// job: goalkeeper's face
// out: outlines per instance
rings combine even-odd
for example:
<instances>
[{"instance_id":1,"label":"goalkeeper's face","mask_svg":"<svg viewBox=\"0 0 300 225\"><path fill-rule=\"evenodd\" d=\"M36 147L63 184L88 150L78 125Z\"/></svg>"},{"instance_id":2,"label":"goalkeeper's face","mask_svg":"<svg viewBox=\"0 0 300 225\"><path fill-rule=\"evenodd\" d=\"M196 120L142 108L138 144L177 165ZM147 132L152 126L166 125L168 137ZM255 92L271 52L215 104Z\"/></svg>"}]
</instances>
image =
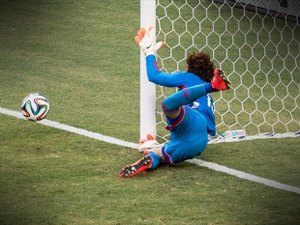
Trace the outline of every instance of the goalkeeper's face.
<instances>
[{"instance_id":1,"label":"goalkeeper's face","mask_svg":"<svg viewBox=\"0 0 300 225\"><path fill-rule=\"evenodd\" d=\"M196 52L194 51L188 56L187 61L187 71L195 74L201 78L203 80L209 82L213 77L214 65L210 58L210 57L207 53L203 52Z\"/></svg>"}]
</instances>

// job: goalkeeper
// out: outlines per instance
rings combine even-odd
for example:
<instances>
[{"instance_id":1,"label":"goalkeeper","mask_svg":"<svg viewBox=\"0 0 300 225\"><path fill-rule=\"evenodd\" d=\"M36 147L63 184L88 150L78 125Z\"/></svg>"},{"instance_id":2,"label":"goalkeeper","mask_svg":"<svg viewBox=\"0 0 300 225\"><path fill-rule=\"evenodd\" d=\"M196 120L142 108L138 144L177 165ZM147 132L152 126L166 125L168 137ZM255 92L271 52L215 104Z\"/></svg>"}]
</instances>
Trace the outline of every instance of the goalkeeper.
<instances>
[{"instance_id":1,"label":"goalkeeper","mask_svg":"<svg viewBox=\"0 0 300 225\"><path fill-rule=\"evenodd\" d=\"M208 54L201 52L194 52L187 57L187 70L178 72L170 73L161 72L158 68L156 61L156 51L163 46L163 42L154 43L154 33L152 28L141 28L137 33L135 40L145 54L148 80L156 84L167 87L178 87L179 91L164 99L161 104L164 113L166 117L167 125L166 129L170 131L170 142L160 146L152 135L147 135L147 139L141 141L139 149L144 155L141 159L132 164L125 166L121 171L119 175L122 177L132 177L139 173L154 169L163 164L175 164L185 160L193 158L200 155L205 149L207 145L209 136L216 136L216 131L214 109L214 103L210 93L229 89L229 82L225 77L220 69L216 69Z\"/></svg>"}]
</instances>

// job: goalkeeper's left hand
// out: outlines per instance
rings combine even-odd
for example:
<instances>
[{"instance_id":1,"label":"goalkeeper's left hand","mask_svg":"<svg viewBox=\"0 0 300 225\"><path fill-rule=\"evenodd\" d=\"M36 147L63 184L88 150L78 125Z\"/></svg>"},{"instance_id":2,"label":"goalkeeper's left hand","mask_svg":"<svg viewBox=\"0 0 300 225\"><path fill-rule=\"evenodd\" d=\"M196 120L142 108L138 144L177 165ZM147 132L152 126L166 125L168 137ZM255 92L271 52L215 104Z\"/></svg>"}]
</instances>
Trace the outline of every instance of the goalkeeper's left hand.
<instances>
[{"instance_id":1,"label":"goalkeeper's left hand","mask_svg":"<svg viewBox=\"0 0 300 225\"><path fill-rule=\"evenodd\" d=\"M155 43L155 39L153 27L145 28L143 27L139 29L136 36L135 37L135 41L141 48L145 54L146 56L152 54L156 55L155 54L159 48L161 48L164 44L164 42L162 41Z\"/></svg>"}]
</instances>

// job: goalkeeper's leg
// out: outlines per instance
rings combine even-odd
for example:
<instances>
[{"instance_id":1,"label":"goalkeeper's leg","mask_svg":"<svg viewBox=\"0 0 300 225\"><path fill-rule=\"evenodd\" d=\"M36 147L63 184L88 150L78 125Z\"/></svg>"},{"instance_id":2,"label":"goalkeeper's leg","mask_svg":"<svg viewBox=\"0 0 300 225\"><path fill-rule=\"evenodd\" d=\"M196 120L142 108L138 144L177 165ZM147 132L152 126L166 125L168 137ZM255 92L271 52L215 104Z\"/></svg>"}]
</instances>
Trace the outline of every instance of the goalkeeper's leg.
<instances>
[{"instance_id":1,"label":"goalkeeper's leg","mask_svg":"<svg viewBox=\"0 0 300 225\"><path fill-rule=\"evenodd\" d=\"M162 101L162 108L166 116L172 119L173 119L179 116L180 110L179 111L180 106L189 104L196 100L197 99L209 93L218 91L227 90L229 89L229 85L230 83L222 72L221 70L216 69L214 72L214 77L211 83L207 83L193 86L180 91L173 94Z\"/></svg>"},{"instance_id":2,"label":"goalkeeper's leg","mask_svg":"<svg viewBox=\"0 0 300 225\"><path fill-rule=\"evenodd\" d=\"M159 144L155 138L155 137L150 134L148 134L146 139L141 140L138 142L142 145L137 149L145 155L140 159L134 163L126 166L122 168L121 172L119 173L120 177L124 177L125 178L134 176L141 172L144 173L148 170L152 170L157 168L160 164L164 162L163 156L162 153L162 146L164 145Z\"/></svg>"},{"instance_id":3,"label":"goalkeeper's leg","mask_svg":"<svg viewBox=\"0 0 300 225\"><path fill-rule=\"evenodd\" d=\"M229 81L220 73L216 70L218 72L214 72L214 78L211 83L207 83L191 87L178 92L163 100L162 105L163 109L167 117L171 119L175 119L181 114L183 115L180 110L181 106L191 103L195 100L211 92L229 89ZM168 162L172 164L172 160L168 152L172 152L172 154L177 155L176 151L180 151L175 147L175 153L169 145L169 150L163 149L163 146L160 147L154 138L148 138L142 145L139 150L143 151L150 148L151 150L144 155L141 159L132 164L125 166L121 171L119 175L122 177L131 177L136 175L141 172L145 172L156 168L162 163ZM178 159L173 162L177 162L176 163L183 160L187 158L191 158L195 155L199 155L205 147L207 143L207 136L203 140L189 147L189 149L195 148L195 152L191 155L185 155L183 159L181 156L183 154L179 154ZM201 129L199 132L207 134L206 128L202 131ZM180 144L180 146L186 148L187 146Z\"/></svg>"}]
</instances>

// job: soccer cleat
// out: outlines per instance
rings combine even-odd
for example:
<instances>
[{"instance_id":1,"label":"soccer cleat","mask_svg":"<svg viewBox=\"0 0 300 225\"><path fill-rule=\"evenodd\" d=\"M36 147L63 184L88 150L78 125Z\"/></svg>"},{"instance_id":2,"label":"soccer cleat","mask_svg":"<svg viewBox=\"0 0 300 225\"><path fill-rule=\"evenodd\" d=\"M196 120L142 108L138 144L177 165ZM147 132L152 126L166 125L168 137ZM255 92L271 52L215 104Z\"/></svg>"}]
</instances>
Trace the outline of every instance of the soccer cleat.
<instances>
[{"instance_id":1,"label":"soccer cleat","mask_svg":"<svg viewBox=\"0 0 300 225\"><path fill-rule=\"evenodd\" d=\"M214 77L211 82L212 88L219 90L219 91L224 90L230 89L230 85L229 87L230 82L223 73L222 70L218 69L215 69L214 72Z\"/></svg>"},{"instance_id":2,"label":"soccer cleat","mask_svg":"<svg viewBox=\"0 0 300 225\"><path fill-rule=\"evenodd\" d=\"M121 171L119 174L120 177L124 177L125 178L134 176L141 172L146 172L147 169L151 167L152 163L152 158L149 156L144 156L143 158L130 165L125 166Z\"/></svg>"}]
</instances>

